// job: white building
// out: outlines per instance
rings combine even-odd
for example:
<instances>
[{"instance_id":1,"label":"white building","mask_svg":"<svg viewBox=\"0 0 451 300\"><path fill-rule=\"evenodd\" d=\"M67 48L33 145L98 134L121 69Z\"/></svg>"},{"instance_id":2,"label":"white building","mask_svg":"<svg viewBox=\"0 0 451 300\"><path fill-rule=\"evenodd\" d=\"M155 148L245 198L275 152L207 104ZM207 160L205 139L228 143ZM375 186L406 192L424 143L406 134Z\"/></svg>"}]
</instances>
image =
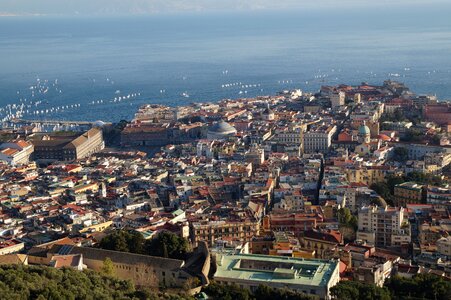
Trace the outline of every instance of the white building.
<instances>
[{"instance_id":1,"label":"white building","mask_svg":"<svg viewBox=\"0 0 451 300\"><path fill-rule=\"evenodd\" d=\"M367 206L361 208L358 212L358 226L357 239L365 241L370 244L380 247L395 246L399 246L405 243L410 243L411 239L409 227L404 215L404 207L387 207Z\"/></svg>"},{"instance_id":2,"label":"white building","mask_svg":"<svg viewBox=\"0 0 451 300\"><path fill-rule=\"evenodd\" d=\"M33 144L23 140L19 140L15 141L0 144L0 160L4 161L10 165L27 164L29 161L29 159L34 150Z\"/></svg>"},{"instance_id":3,"label":"white building","mask_svg":"<svg viewBox=\"0 0 451 300\"><path fill-rule=\"evenodd\" d=\"M340 92L334 93L331 95L330 99L332 108L339 107L339 106L343 106L345 103L345 93L341 91Z\"/></svg>"},{"instance_id":4,"label":"white building","mask_svg":"<svg viewBox=\"0 0 451 300\"><path fill-rule=\"evenodd\" d=\"M451 236L447 236L449 237L443 237L438 240L437 240L436 244L437 248L437 252L443 255L445 255L451 257Z\"/></svg>"},{"instance_id":5,"label":"white building","mask_svg":"<svg viewBox=\"0 0 451 300\"><path fill-rule=\"evenodd\" d=\"M339 263L335 260L327 260L311 259L264 255L223 253L225 254L216 254L217 267L214 277L216 282L224 284L235 284L243 288L255 291L259 285L263 285L275 288L285 288L299 292L318 296L321 299L331 299L330 292L330 288L336 285L340 281L339 272Z\"/></svg>"},{"instance_id":6,"label":"white building","mask_svg":"<svg viewBox=\"0 0 451 300\"><path fill-rule=\"evenodd\" d=\"M304 141L304 153L327 152L331 146L332 138L337 129L336 125L332 125L328 126L321 126L308 131L304 133L303 137Z\"/></svg>"}]
</instances>

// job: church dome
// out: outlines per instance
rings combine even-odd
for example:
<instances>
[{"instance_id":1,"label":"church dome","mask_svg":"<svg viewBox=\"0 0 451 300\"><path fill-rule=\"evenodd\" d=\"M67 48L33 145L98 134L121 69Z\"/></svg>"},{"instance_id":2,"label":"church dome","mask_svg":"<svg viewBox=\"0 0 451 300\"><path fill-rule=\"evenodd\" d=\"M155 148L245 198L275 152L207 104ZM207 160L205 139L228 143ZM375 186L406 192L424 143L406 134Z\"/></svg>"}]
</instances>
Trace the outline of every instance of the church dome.
<instances>
[{"instance_id":1,"label":"church dome","mask_svg":"<svg viewBox=\"0 0 451 300\"><path fill-rule=\"evenodd\" d=\"M236 134L237 130L232 126L226 122L222 120L222 121L216 123L209 127L208 130L207 135L209 139L219 139L224 138L228 136L232 136Z\"/></svg>"},{"instance_id":2,"label":"church dome","mask_svg":"<svg viewBox=\"0 0 451 300\"><path fill-rule=\"evenodd\" d=\"M370 135L370 131L369 127L365 125L361 125L359 128L359 134L362 135Z\"/></svg>"}]
</instances>

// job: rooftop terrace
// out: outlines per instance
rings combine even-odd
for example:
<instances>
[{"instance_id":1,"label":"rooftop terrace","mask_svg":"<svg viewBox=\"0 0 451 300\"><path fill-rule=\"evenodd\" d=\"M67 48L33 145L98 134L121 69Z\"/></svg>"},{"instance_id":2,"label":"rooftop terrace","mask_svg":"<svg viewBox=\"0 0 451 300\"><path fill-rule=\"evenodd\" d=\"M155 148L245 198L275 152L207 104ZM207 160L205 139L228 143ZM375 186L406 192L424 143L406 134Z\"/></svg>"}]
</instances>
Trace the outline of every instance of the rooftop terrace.
<instances>
[{"instance_id":1,"label":"rooftop terrace","mask_svg":"<svg viewBox=\"0 0 451 300\"><path fill-rule=\"evenodd\" d=\"M288 285L321 286L326 286L338 266L338 262L333 260L328 260L308 259L276 256L245 254L227 254L218 256L218 263L217 270L214 277L218 279L223 278L235 278L235 279L256 281L261 283L276 282Z\"/></svg>"}]
</instances>

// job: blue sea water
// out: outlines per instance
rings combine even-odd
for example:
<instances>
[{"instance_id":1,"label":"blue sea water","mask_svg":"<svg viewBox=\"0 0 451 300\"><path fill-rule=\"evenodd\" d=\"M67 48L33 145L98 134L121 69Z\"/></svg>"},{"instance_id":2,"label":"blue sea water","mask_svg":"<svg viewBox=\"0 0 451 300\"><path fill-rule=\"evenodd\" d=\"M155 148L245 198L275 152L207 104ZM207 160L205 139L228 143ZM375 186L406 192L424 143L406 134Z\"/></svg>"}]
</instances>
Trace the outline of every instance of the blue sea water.
<instances>
[{"instance_id":1,"label":"blue sea water","mask_svg":"<svg viewBox=\"0 0 451 300\"><path fill-rule=\"evenodd\" d=\"M43 101L29 110L30 114L24 118L35 119L96 120L113 121L131 119L138 106L146 103L177 105L195 102L273 94L283 89L298 88L307 91L317 91L322 84L358 84L363 81L378 84L387 79L402 80L416 93L435 94L441 99L451 99L451 6L402 7L367 10L268 11L239 13L180 14L131 17L0 17L0 107L10 104ZM42 86L48 87L47 93L29 89L39 81ZM130 94L138 94L120 102L113 100ZM54 110L63 105L69 108ZM241 81L240 85L226 86ZM40 110L40 115L30 113Z\"/></svg>"}]
</instances>

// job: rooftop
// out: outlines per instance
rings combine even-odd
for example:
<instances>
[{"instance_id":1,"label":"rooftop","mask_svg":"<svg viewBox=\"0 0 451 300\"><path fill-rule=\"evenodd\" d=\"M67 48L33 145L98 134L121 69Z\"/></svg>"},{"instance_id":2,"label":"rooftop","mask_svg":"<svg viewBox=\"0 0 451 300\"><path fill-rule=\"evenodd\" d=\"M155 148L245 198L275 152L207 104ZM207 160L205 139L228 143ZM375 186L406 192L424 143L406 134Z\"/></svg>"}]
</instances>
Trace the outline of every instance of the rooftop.
<instances>
[{"instance_id":1,"label":"rooftop","mask_svg":"<svg viewBox=\"0 0 451 300\"><path fill-rule=\"evenodd\" d=\"M282 284L291 285L326 286L330 280L334 271L338 268L338 262L333 260L329 260L307 259L277 256L245 254L229 254L218 257L218 265L214 278L218 279L223 278L231 278L243 280L250 280L262 283L269 282L277 282Z\"/></svg>"}]
</instances>

